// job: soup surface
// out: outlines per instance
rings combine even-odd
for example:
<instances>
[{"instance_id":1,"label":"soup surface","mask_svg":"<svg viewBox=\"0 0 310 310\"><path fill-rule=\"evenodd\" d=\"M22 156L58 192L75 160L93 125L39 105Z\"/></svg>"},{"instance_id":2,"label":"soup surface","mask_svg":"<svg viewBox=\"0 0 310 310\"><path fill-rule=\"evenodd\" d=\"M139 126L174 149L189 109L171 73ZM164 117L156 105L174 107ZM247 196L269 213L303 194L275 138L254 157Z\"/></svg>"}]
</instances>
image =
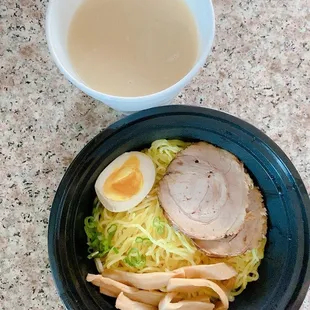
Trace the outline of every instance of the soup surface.
<instances>
[{"instance_id":1,"label":"soup surface","mask_svg":"<svg viewBox=\"0 0 310 310\"><path fill-rule=\"evenodd\" d=\"M190 10L184 0L85 0L78 9L74 16L69 28L67 47L73 67L81 78L88 86L106 94L130 97L148 95L162 90L176 83L190 71L196 60L198 51L198 34L194 18Z\"/></svg>"}]
</instances>

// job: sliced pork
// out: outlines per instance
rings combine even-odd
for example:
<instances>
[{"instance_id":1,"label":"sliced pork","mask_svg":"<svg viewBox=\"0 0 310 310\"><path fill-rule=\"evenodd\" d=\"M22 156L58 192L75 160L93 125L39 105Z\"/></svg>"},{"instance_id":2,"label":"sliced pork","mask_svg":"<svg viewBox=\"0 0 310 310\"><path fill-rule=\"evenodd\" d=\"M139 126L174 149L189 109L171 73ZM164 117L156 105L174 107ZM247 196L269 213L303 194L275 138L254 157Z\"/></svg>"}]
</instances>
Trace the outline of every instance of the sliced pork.
<instances>
[{"instance_id":1,"label":"sliced pork","mask_svg":"<svg viewBox=\"0 0 310 310\"><path fill-rule=\"evenodd\" d=\"M249 204L244 224L241 230L237 235L224 238L220 240L194 240L197 246L207 254L210 256L220 257L235 256L243 253L250 249L257 248L261 239L266 235L267 227L267 218L262 196L260 192L257 188L255 188L249 191Z\"/></svg>"},{"instance_id":2,"label":"sliced pork","mask_svg":"<svg viewBox=\"0 0 310 310\"><path fill-rule=\"evenodd\" d=\"M253 187L252 181L245 172L242 164L233 154L205 142L201 142L190 146L180 153L171 163L167 170L166 174L160 183L159 194L160 203L164 210L166 215L174 225L178 229L192 238L204 240L218 240L238 233L242 227L244 222L248 205L248 197L249 189Z\"/></svg>"}]
</instances>

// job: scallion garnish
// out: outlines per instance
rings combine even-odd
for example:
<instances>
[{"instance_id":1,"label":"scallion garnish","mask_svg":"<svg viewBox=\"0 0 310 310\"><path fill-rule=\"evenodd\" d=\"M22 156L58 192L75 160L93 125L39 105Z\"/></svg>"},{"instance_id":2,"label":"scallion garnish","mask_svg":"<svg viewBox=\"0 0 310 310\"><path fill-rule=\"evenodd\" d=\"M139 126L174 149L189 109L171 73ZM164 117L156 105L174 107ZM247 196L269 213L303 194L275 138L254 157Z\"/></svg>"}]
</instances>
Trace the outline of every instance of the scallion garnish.
<instances>
[{"instance_id":1,"label":"scallion garnish","mask_svg":"<svg viewBox=\"0 0 310 310\"><path fill-rule=\"evenodd\" d=\"M88 250L89 253L88 258L90 259L95 258L99 258L104 256L113 248L112 244L112 240L117 230L117 225L113 224L107 228L107 236L103 233L98 230L99 220L100 222L100 216L103 208L98 199L96 197L94 204L93 215L85 218L84 223L84 229L86 233L88 241L87 243L89 247ZM116 248L113 252L118 251Z\"/></svg>"},{"instance_id":2,"label":"scallion garnish","mask_svg":"<svg viewBox=\"0 0 310 310\"><path fill-rule=\"evenodd\" d=\"M144 267L146 260L145 255L141 255L138 249L136 248L132 248L127 254L126 258L124 260L125 263L131 267L140 268Z\"/></svg>"},{"instance_id":3,"label":"scallion garnish","mask_svg":"<svg viewBox=\"0 0 310 310\"><path fill-rule=\"evenodd\" d=\"M156 229L158 234L163 234L164 232L165 227L165 223L162 221L161 221L159 217L155 217L157 218L154 218L153 223L153 225Z\"/></svg>"}]
</instances>

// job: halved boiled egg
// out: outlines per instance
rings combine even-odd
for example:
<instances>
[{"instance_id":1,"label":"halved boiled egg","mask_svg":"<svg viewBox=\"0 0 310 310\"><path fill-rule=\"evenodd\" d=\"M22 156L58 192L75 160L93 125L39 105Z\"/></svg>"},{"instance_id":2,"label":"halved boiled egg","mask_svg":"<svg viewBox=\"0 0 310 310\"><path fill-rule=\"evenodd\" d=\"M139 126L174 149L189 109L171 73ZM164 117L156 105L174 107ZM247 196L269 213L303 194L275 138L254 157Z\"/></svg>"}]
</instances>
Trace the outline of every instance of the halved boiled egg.
<instances>
[{"instance_id":1,"label":"halved boiled egg","mask_svg":"<svg viewBox=\"0 0 310 310\"><path fill-rule=\"evenodd\" d=\"M154 164L150 157L140 152L133 151L125 153L118 157L107 166L101 173L95 183L95 190L98 198L105 208L113 212L121 212L126 211L138 205L148 194L154 185L156 173Z\"/></svg>"}]
</instances>

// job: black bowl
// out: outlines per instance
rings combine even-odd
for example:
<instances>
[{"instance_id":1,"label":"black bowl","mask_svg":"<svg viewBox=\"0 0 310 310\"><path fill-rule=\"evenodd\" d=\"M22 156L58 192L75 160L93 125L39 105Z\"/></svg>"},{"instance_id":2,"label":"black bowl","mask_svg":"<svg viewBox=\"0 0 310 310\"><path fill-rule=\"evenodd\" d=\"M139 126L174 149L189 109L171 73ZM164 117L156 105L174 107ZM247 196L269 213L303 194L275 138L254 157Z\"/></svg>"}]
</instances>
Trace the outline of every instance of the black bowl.
<instances>
[{"instance_id":1,"label":"black bowl","mask_svg":"<svg viewBox=\"0 0 310 310\"><path fill-rule=\"evenodd\" d=\"M260 131L249 124L227 114L213 110L183 106L171 106L147 110L130 116L114 124L96 136L78 155L69 167L58 188L51 211L48 236L48 248L52 272L61 298L68 309L114 309L115 300L99 294L98 289L84 280L88 272L96 273L94 262L87 259L86 238L83 227L83 219L92 213L92 203L95 197L94 184L100 172L116 157L129 150L139 150L150 145L153 140L165 138L177 138L189 141L201 140L209 142L233 153L243 162L256 183L262 189L269 216L267 242L265 257L259 269L260 279L248 285L247 289L230 305L230 309L251 310L298 309L301 305L310 283L309 252L310 239L309 234L310 204L309 197L298 173L289 160L277 145Z\"/></svg>"}]
</instances>

